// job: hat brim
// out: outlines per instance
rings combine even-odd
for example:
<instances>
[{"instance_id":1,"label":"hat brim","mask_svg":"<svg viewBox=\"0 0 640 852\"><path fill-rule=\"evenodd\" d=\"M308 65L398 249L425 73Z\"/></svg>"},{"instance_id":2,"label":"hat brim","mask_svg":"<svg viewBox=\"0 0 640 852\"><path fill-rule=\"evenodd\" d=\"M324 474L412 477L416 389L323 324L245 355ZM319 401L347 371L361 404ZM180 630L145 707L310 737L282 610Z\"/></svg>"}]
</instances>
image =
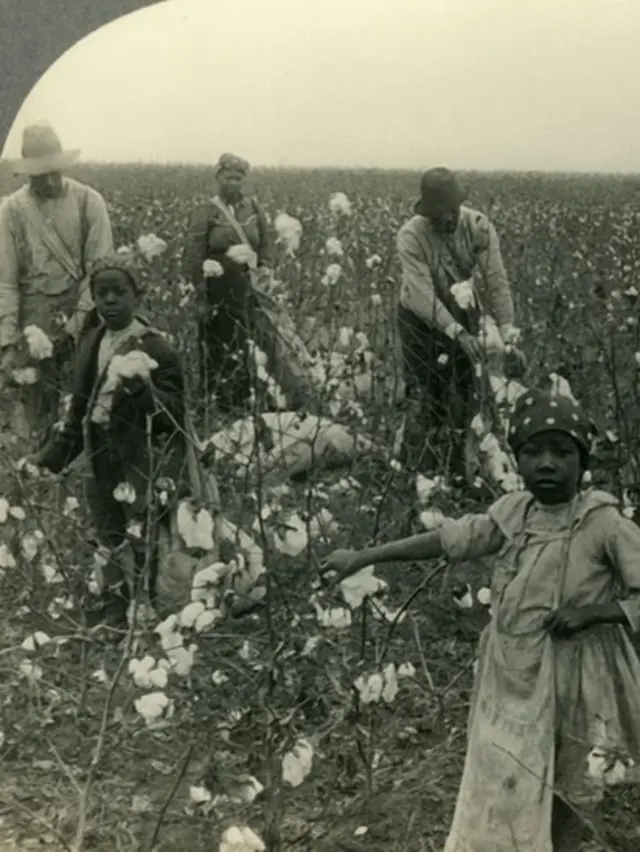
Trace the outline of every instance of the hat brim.
<instances>
[{"instance_id":1,"label":"hat brim","mask_svg":"<svg viewBox=\"0 0 640 852\"><path fill-rule=\"evenodd\" d=\"M12 161L11 166L14 175L25 175L34 177L53 172L62 171L76 164L80 158L80 150L71 150L69 151L64 151L58 154L37 158L30 158Z\"/></svg>"}]
</instances>

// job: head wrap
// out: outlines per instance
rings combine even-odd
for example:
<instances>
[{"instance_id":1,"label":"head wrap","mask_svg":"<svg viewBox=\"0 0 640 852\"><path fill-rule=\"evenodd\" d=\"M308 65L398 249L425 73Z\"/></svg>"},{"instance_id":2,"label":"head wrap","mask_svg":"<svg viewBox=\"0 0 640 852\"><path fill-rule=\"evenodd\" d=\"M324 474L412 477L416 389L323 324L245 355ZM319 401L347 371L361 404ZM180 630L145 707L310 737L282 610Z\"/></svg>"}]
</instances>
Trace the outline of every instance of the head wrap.
<instances>
[{"instance_id":1,"label":"head wrap","mask_svg":"<svg viewBox=\"0 0 640 852\"><path fill-rule=\"evenodd\" d=\"M130 281L136 295L141 295L144 291L144 285L142 273L138 256L134 251L126 249L122 249L118 251L103 257L96 261L92 266L90 272L90 286L93 290L95 276L100 272L108 270L117 270L126 274Z\"/></svg>"},{"instance_id":2,"label":"head wrap","mask_svg":"<svg viewBox=\"0 0 640 852\"><path fill-rule=\"evenodd\" d=\"M453 207L459 207L463 202L465 197L456 177L450 170L443 167L436 167L423 173L420 183L420 192L421 196L414 206L414 211L419 214L427 216L436 216L441 213L448 212Z\"/></svg>"},{"instance_id":3,"label":"head wrap","mask_svg":"<svg viewBox=\"0 0 640 852\"><path fill-rule=\"evenodd\" d=\"M247 160L231 153L225 153L220 156L217 166L216 174L219 174L223 171L236 171L240 172L244 175L246 175L250 169L250 165Z\"/></svg>"},{"instance_id":4,"label":"head wrap","mask_svg":"<svg viewBox=\"0 0 640 852\"><path fill-rule=\"evenodd\" d=\"M511 449L516 455L524 444L535 436L544 432L555 431L569 435L578 445L585 459L591 454L593 440L596 433L596 428L579 403L569 396L544 390L533 390L524 394L516 401L510 420L508 441Z\"/></svg>"}]
</instances>

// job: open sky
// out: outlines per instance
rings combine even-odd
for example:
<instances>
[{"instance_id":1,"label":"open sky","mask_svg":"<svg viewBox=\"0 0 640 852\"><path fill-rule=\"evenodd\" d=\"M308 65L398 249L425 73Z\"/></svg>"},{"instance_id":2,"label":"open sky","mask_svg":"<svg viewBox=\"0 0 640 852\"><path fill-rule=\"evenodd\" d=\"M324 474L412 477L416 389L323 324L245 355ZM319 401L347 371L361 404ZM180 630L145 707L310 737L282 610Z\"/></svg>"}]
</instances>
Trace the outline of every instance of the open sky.
<instances>
[{"instance_id":1,"label":"open sky","mask_svg":"<svg viewBox=\"0 0 640 852\"><path fill-rule=\"evenodd\" d=\"M261 165L420 168L442 163L454 168L640 172L640 110L636 99L640 70L640 0L264 0L171 0L122 18L88 36L60 58L38 82L21 108L2 156L18 156L24 123L45 118L55 125L66 147L81 148L85 161L214 162L222 151L232 150Z\"/></svg>"}]
</instances>

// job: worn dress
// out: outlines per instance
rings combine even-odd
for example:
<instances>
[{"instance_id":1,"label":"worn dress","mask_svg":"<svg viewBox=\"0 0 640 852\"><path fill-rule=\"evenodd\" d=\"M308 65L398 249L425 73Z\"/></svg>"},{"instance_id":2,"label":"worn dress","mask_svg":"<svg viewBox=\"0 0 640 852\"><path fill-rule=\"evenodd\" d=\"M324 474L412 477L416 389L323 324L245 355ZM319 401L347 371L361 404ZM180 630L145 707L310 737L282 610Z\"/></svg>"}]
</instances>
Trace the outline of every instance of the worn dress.
<instances>
[{"instance_id":1,"label":"worn dress","mask_svg":"<svg viewBox=\"0 0 640 852\"><path fill-rule=\"evenodd\" d=\"M468 728L468 746L461 785L445 852L552 852L551 821L553 792L561 793L576 806L600 801L607 781L614 778L594 770L588 758L594 749L621 757L613 773L622 781L626 759L640 759L640 663L627 633L640 631L640 528L620 514L613 496L591 489L580 494L568 505L544 508L527 493L510 494L497 501L487 514L444 521L440 533L443 549L451 560L463 560L493 553L497 559L492 582L492 620L482 635ZM543 625L544 618L558 606L578 607L618 600L628 619L628 626L598 624L567 639L553 639ZM636 780L630 771L625 780Z\"/></svg>"},{"instance_id":2,"label":"worn dress","mask_svg":"<svg viewBox=\"0 0 640 852\"><path fill-rule=\"evenodd\" d=\"M200 367L201 384L208 394L215 393L219 405L225 412L241 406L248 400L251 389L248 342L252 334L251 326L257 307L249 269L226 256L228 250L241 242L236 231L213 201L196 209L191 218L184 255L185 273L198 292L205 296L209 312L199 323ZM228 210L241 226L257 258L258 267L268 266L271 261L270 245L266 218L256 198L243 198ZM222 268L222 275L205 276L204 265L206 260L216 261Z\"/></svg>"},{"instance_id":3,"label":"worn dress","mask_svg":"<svg viewBox=\"0 0 640 852\"><path fill-rule=\"evenodd\" d=\"M177 353L156 330L137 320L124 332L119 334L111 346L105 346L107 331L103 325L88 331L84 337L78 355L76 380L69 411L62 428L43 449L38 460L41 465L57 473L73 461L84 448L92 474L88 488L88 497L98 538L113 553L128 543L134 550L136 565L141 568L148 555L145 548L149 530L147 523L150 518L162 524L165 515L155 504L158 482L166 491L168 482L175 486L170 489L177 499L188 494L190 489L185 424L184 376ZM129 391L121 382L112 391L108 379L109 364L115 355L125 355L135 350L145 353L158 364L151 372L150 382L140 381ZM115 558L105 573L105 586L117 584L122 578L122 566ZM114 491L125 482L134 498L131 502L117 500Z\"/></svg>"}]
</instances>

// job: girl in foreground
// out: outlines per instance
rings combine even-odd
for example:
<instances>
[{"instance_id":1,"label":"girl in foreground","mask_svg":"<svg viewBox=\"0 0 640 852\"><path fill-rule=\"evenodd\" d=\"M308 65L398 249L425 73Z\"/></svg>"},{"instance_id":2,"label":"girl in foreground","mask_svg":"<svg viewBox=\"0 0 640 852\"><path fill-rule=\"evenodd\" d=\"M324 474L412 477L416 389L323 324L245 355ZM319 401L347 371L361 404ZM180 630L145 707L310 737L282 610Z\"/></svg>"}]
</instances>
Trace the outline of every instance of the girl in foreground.
<instances>
[{"instance_id":1,"label":"girl in foreground","mask_svg":"<svg viewBox=\"0 0 640 852\"><path fill-rule=\"evenodd\" d=\"M141 285L133 258L119 253L96 263L90 281L97 322L89 324L78 351L76 382L68 415L62 428L31 461L56 473L67 467L84 449L91 467L88 498L98 536L112 557L103 570L103 594L98 607L88 614L90 624L105 620L115 625L126 624L127 608L134 590L127 559L131 553L134 575L149 567L150 575L150 594L153 598L156 557L153 531L148 529L149 517L161 522L170 509L156 501L160 487L177 499L188 489L185 425L184 377L178 355L160 333L137 317ZM115 373L115 356L129 356L128 366Z\"/></svg>"},{"instance_id":2,"label":"girl in foreground","mask_svg":"<svg viewBox=\"0 0 640 852\"><path fill-rule=\"evenodd\" d=\"M588 759L593 749L619 759L615 772L622 775L626 761L640 758L640 664L627 633L640 631L640 529L618 511L616 499L602 491L579 488L588 465L594 429L574 400L537 391L521 396L512 417L509 438L526 490L501 497L486 513L444 520L438 530L356 552L338 549L323 565L323 572L334 570L340 579L374 563L431 559L443 555L456 562L492 554L496 556L492 588L492 620L480 639L478 668L471 703L466 760L446 852L554 852L579 850L584 824L575 811L588 812L602 799L607 781Z\"/></svg>"}]
</instances>

